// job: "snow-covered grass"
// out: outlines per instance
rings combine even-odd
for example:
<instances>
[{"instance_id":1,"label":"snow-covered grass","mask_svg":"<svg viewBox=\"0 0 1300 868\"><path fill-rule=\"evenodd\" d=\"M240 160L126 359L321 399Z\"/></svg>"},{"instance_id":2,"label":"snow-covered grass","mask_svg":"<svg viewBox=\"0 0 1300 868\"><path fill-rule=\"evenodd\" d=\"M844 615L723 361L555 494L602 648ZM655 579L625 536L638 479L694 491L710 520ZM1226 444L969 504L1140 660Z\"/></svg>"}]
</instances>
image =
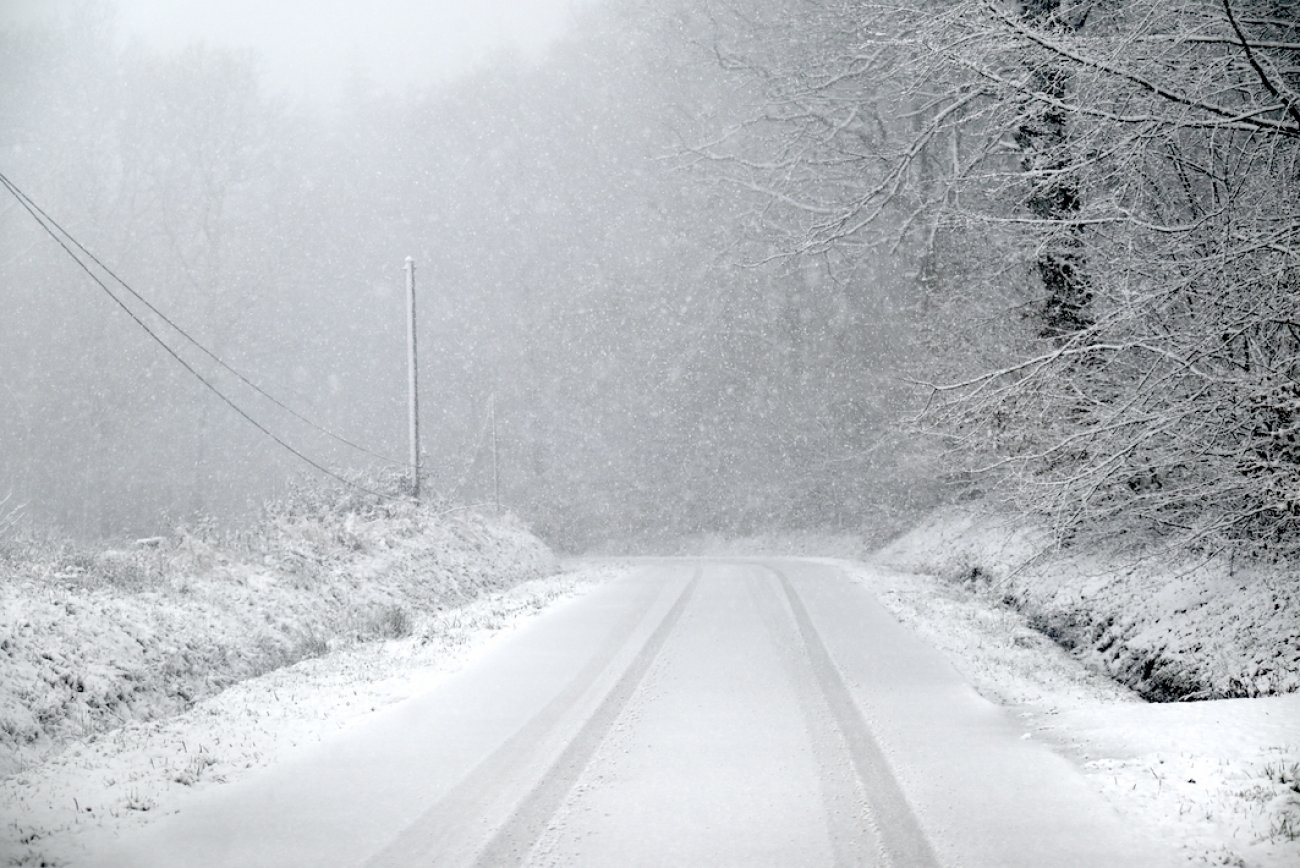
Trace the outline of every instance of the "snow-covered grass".
<instances>
[{"instance_id":1,"label":"snow-covered grass","mask_svg":"<svg viewBox=\"0 0 1300 868\"><path fill-rule=\"evenodd\" d=\"M1081 660L1155 702L1278 695L1300 690L1300 579L1294 569L1165 551L1055 549L1046 534L1019 520L952 508L938 511L878 552L877 560L892 567L944 577L1025 614L1030 625L1076 653Z\"/></svg>"},{"instance_id":2,"label":"snow-covered grass","mask_svg":"<svg viewBox=\"0 0 1300 868\"><path fill-rule=\"evenodd\" d=\"M413 612L409 637L356 644L243 681L165 720L133 721L114 730L76 741L56 757L0 780L0 866L91 865L100 842L179 810L205 789L240 779L358 724L375 711L423 692L482 653L494 637L622 571L617 564L580 567L493 591L457 606Z\"/></svg>"},{"instance_id":3,"label":"snow-covered grass","mask_svg":"<svg viewBox=\"0 0 1300 868\"><path fill-rule=\"evenodd\" d=\"M8 543L0 557L0 775L11 775L54 755L69 743L136 722L165 719L241 681L360 641L410 636L427 617L493 591L553 572L555 561L549 550L518 523L465 512L442 513L404 501L367 503L302 496L273 510L260 530L234 537L188 532L118 550L93 552L67 545L54 548Z\"/></svg>"}]
</instances>

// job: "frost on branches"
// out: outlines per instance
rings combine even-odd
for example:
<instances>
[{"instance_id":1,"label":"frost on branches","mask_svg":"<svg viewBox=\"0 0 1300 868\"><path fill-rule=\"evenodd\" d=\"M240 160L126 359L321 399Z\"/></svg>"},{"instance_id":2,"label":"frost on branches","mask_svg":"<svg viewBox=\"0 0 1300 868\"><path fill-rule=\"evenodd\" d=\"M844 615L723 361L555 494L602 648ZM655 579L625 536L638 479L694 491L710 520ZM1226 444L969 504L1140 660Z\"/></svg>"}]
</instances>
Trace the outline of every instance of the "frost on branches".
<instances>
[{"instance_id":1,"label":"frost on branches","mask_svg":"<svg viewBox=\"0 0 1300 868\"><path fill-rule=\"evenodd\" d=\"M915 351L909 374L931 386L923 423L944 439L958 468L1053 522L1065 541L1093 532L1153 532L1177 545L1271 557L1296 554L1300 544L1300 318L1300 18L1289 0L1183 0L1173 3L1049 0L852 4L812 0L797 5L798 37L781 36L780 15L719 16L717 54L728 65L749 69L764 108L743 129L697 149L725 177L756 194L763 237L794 256L814 254L860 260L892 256L916 275L906 304L914 315Z\"/></svg>"}]
</instances>

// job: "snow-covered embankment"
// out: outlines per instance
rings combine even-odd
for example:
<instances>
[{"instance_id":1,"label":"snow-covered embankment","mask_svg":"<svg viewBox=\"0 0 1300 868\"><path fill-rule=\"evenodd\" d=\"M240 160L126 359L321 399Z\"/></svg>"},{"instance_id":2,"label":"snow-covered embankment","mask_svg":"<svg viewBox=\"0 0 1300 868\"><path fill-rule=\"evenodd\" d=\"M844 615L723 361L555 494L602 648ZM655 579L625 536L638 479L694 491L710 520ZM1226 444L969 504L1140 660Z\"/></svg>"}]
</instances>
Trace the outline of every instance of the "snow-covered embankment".
<instances>
[{"instance_id":1,"label":"snow-covered embankment","mask_svg":"<svg viewBox=\"0 0 1300 868\"><path fill-rule=\"evenodd\" d=\"M91 554L12 552L0 559L0 760L0 777L42 761L69 743L134 722L173 715L237 682L359 641L409 636L438 611L555 571L555 561L547 547L516 523L463 512L439 513L431 508L397 502L340 508L326 504L280 511L255 533L237 539L183 534L126 550Z\"/></svg>"},{"instance_id":2,"label":"snow-covered embankment","mask_svg":"<svg viewBox=\"0 0 1300 868\"><path fill-rule=\"evenodd\" d=\"M953 508L939 511L880 551L874 559L890 567L938 576L1022 612L1030 625L1073 652L1086 663L1155 702L1282 695L1300 690L1300 585L1293 572L1280 567L1201 557L1194 553L1053 550L1046 535L1019 519Z\"/></svg>"},{"instance_id":3,"label":"snow-covered embankment","mask_svg":"<svg viewBox=\"0 0 1300 868\"><path fill-rule=\"evenodd\" d=\"M1124 816L1178 843L1190 863L1266 868L1296 865L1300 857L1300 698L1297 669L1300 588L1278 570L1081 550L1051 551L1046 536L1019 520L955 509L940 510L875 555L861 577L896 616L945 653L981 693L1015 712L1024 722L1027 737L1043 738L1071 758ZM1212 701L1146 703L1123 683L1151 698L1207 699Z\"/></svg>"}]
</instances>

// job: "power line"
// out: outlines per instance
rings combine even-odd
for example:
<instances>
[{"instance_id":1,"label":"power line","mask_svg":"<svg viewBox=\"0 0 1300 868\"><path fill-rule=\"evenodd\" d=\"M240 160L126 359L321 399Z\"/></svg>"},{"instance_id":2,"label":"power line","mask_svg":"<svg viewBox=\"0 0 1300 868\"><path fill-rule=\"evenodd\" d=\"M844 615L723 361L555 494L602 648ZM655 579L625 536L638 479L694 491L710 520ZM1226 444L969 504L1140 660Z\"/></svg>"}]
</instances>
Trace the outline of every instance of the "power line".
<instances>
[{"instance_id":1,"label":"power line","mask_svg":"<svg viewBox=\"0 0 1300 868\"><path fill-rule=\"evenodd\" d=\"M124 312L180 365L233 410L269 438L314 469L351 487L384 499L398 499L360 485L330 470L299 451L272 432L245 411L223 392L195 369L155 332L108 287L38 215L45 213L4 175L0 172L0 183L10 192L41 227L73 260ZM68 232L59 228L78 248L83 249ZM141 297L127 286L135 297ZM122 279L114 277L126 287Z\"/></svg>"},{"instance_id":2,"label":"power line","mask_svg":"<svg viewBox=\"0 0 1300 868\"><path fill-rule=\"evenodd\" d=\"M290 407L219 357L140 294L98 258L36 203L0 172L0 180L30 213L34 210L38 214L137 300L195 347L250 388L297 419L325 436L365 454L395 466L405 467L406 463L375 452L329 430Z\"/></svg>"},{"instance_id":3,"label":"power line","mask_svg":"<svg viewBox=\"0 0 1300 868\"><path fill-rule=\"evenodd\" d=\"M483 419L478 435L474 437L468 460L458 480L450 490L456 496L460 496L462 491L475 467L487 436L491 420L491 414L490 405L485 404ZM492 400L495 401L495 391L492 395Z\"/></svg>"},{"instance_id":4,"label":"power line","mask_svg":"<svg viewBox=\"0 0 1300 868\"><path fill-rule=\"evenodd\" d=\"M38 215L39 209L1 172L0 183L10 192L41 227L108 296L121 309L180 365L223 402L263 434L302 461L321 473L360 491L387 500L401 499L365 487L327 468L296 449L251 416L181 356L152 329L106 284L71 249Z\"/></svg>"}]
</instances>

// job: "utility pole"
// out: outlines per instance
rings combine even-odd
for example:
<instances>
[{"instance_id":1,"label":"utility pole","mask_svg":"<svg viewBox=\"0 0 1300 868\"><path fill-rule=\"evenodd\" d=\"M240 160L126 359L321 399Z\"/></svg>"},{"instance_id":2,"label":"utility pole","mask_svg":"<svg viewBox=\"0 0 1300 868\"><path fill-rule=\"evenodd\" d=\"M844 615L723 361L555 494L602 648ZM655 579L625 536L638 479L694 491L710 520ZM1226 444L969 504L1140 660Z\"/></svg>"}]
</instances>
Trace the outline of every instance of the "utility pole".
<instances>
[{"instance_id":1,"label":"utility pole","mask_svg":"<svg viewBox=\"0 0 1300 868\"><path fill-rule=\"evenodd\" d=\"M492 463L493 485L493 493L495 513L499 516L501 511L498 440L497 431L497 394L493 392L491 398L491 417Z\"/></svg>"},{"instance_id":2,"label":"utility pole","mask_svg":"<svg viewBox=\"0 0 1300 868\"><path fill-rule=\"evenodd\" d=\"M408 256L405 261L408 314L407 344L408 352L409 436L409 457L412 482L412 495L417 501L420 497L420 444L419 421L417 334L415 282L415 264L413 258Z\"/></svg>"}]
</instances>

